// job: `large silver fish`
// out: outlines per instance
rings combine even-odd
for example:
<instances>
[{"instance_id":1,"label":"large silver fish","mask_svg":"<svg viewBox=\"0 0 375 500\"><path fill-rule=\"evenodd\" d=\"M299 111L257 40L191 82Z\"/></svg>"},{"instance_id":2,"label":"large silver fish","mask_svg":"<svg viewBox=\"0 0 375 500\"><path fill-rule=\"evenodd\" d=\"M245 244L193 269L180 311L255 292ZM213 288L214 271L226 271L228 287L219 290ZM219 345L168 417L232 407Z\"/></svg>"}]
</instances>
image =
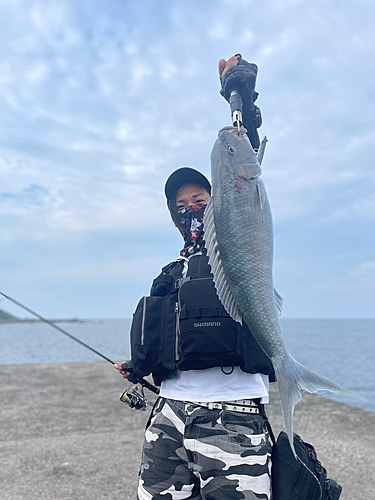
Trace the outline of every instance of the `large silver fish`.
<instances>
[{"instance_id":1,"label":"large silver fish","mask_svg":"<svg viewBox=\"0 0 375 500\"><path fill-rule=\"evenodd\" d=\"M274 289L272 272L273 262L273 228L271 210L261 175L261 168L244 129L225 127L219 133L211 154L212 198L206 210L205 219L205 238L208 255L219 297L230 316L237 321L246 323L261 347L272 361L275 371L287 433L293 452L293 414L294 408L301 398L301 390L326 395L333 393L352 394L337 385L312 372L297 362L288 352L279 323L279 315L282 305L282 299Z\"/></svg>"}]
</instances>

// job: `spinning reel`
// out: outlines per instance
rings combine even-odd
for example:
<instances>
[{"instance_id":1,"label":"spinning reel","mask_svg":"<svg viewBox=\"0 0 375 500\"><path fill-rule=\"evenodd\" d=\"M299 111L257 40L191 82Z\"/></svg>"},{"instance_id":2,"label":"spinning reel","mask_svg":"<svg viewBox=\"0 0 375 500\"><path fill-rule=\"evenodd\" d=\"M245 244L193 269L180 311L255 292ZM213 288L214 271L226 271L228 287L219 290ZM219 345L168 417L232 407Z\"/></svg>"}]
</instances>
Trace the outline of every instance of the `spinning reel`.
<instances>
[{"instance_id":1,"label":"spinning reel","mask_svg":"<svg viewBox=\"0 0 375 500\"><path fill-rule=\"evenodd\" d=\"M137 386L129 386L127 390L120 396L120 400L130 406L130 408L137 410L146 411L147 404L151 405L153 404L145 398L144 391L143 387L141 387L140 392Z\"/></svg>"}]
</instances>

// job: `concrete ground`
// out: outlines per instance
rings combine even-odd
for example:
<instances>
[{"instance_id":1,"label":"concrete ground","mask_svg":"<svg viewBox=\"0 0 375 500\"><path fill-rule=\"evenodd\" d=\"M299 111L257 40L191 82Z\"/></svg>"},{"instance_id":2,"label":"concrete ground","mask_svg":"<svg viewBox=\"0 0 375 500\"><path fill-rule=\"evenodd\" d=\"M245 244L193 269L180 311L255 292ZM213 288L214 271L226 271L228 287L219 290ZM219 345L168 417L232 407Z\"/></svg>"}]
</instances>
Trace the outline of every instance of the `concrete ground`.
<instances>
[{"instance_id":1,"label":"concrete ground","mask_svg":"<svg viewBox=\"0 0 375 500\"><path fill-rule=\"evenodd\" d=\"M0 500L73 500L118 498L122 500L135 500L137 480L144 428L149 412L134 411L119 401L119 396L128 385L109 363L79 363L60 365L0 366ZM296 432L317 448L318 455L329 474L343 486L342 500L375 500L375 414L336 403L324 398L304 393L303 401L296 409L294 423ZM274 386L268 415L276 433L283 428L277 392Z\"/></svg>"}]
</instances>

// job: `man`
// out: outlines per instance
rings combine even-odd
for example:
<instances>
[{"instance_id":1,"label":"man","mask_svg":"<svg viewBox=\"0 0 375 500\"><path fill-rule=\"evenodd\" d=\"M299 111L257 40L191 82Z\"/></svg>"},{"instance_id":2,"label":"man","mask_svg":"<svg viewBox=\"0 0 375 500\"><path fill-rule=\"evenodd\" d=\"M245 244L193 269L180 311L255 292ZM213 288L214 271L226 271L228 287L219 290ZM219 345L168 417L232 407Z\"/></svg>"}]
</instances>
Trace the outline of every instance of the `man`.
<instances>
[{"instance_id":1,"label":"man","mask_svg":"<svg viewBox=\"0 0 375 500\"><path fill-rule=\"evenodd\" d=\"M172 219L184 238L184 246L177 260L163 268L161 275L154 280L150 296L141 301L135 314L132 327L132 360L135 373L140 376L152 373L155 381L160 387L160 395L146 430L138 492L138 499L174 499L206 500L271 499L270 462L270 444L262 413L262 404L268 402L269 378L274 376L271 362L260 348L246 325L242 327L228 316L216 294L204 243L204 211L210 200L211 186L206 177L196 170L185 167L173 172L166 182L165 193ZM221 59L219 67L223 90L226 80L243 60L236 55L227 62ZM251 128L254 115L254 88L242 96L245 104L244 121ZM120 366L114 365L126 379L131 375ZM249 139L256 140L256 124ZM252 72L255 66L244 61Z\"/></svg>"}]
</instances>

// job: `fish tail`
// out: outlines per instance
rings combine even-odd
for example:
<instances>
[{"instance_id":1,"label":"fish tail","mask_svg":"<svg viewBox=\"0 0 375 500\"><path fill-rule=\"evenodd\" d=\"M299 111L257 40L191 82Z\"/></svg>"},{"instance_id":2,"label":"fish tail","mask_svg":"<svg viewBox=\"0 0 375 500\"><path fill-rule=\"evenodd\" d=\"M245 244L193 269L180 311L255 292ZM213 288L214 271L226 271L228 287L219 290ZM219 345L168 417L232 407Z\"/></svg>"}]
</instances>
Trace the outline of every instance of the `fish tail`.
<instances>
[{"instance_id":1,"label":"fish tail","mask_svg":"<svg viewBox=\"0 0 375 500\"><path fill-rule=\"evenodd\" d=\"M271 358L275 371L282 409L287 433L293 454L296 456L293 440L293 415L296 404L300 401L302 396L301 391L304 390L311 393L315 393L324 396L329 396L333 394L339 394L358 399L357 395L324 378L313 372L299 363L290 355L281 359Z\"/></svg>"}]
</instances>

